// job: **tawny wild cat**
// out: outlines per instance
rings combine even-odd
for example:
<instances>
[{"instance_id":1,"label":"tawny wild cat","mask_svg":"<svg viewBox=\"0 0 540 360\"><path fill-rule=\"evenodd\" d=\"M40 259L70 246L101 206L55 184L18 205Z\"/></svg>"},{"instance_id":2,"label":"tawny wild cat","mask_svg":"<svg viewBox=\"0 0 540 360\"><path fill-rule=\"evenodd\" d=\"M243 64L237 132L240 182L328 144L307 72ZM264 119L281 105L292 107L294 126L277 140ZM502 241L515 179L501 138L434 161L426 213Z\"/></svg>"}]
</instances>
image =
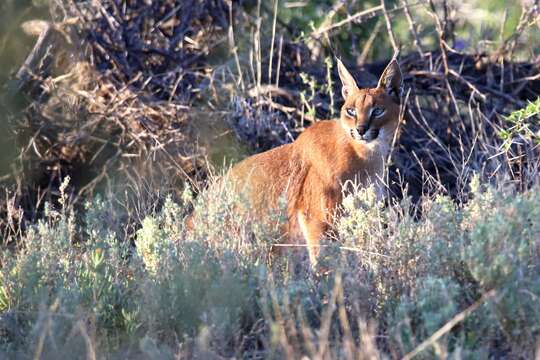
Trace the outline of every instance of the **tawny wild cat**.
<instances>
[{"instance_id":1,"label":"tawny wild cat","mask_svg":"<svg viewBox=\"0 0 540 360\"><path fill-rule=\"evenodd\" d=\"M338 70L342 85L342 94L344 101L339 119L318 122L309 127L293 142L247 158L239 163L230 170L229 177L234 185L234 191L242 193L249 202L249 207L254 219L264 221L264 217L268 217L269 210L279 207L278 200L282 195L287 201L287 223L283 228L284 238L295 244L306 244L312 265L316 264L319 251L320 240L331 227L337 210L342 200L342 185L349 180L363 186L377 182L382 177L386 158L398 124L402 78L398 62L394 59L388 65L381 76L376 88L360 89L352 76L338 59Z\"/></svg>"}]
</instances>

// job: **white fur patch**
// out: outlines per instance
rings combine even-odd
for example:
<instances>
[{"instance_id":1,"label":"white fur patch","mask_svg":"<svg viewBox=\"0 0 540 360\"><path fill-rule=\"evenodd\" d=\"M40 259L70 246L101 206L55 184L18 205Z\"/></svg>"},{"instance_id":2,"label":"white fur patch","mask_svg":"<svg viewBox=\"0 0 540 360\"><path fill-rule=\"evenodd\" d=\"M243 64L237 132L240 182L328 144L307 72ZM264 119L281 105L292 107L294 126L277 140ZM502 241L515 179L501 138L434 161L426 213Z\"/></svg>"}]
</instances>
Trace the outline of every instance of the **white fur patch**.
<instances>
[{"instance_id":1,"label":"white fur patch","mask_svg":"<svg viewBox=\"0 0 540 360\"><path fill-rule=\"evenodd\" d=\"M389 141L386 137L387 135L384 128L379 128L379 134L377 138L371 141L367 142L362 142L363 145L371 154L378 153L382 156L386 156L390 148Z\"/></svg>"},{"instance_id":2,"label":"white fur patch","mask_svg":"<svg viewBox=\"0 0 540 360\"><path fill-rule=\"evenodd\" d=\"M309 247L313 242L311 241L311 237L308 230L306 221L304 215L301 211L297 211L297 217L300 229L304 237L305 242L308 247L308 252L310 259L310 261L312 265L316 263L318 259L314 258L313 252Z\"/></svg>"},{"instance_id":3,"label":"white fur patch","mask_svg":"<svg viewBox=\"0 0 540 360\"><path fill-rule=\"evenodd\" d=\"M297 217L300 229L304 237L304 240L306 241L306 245L308 242L309 234L306 223L305 218L301 211L298 211L297 213Z\"/></svg>"}]
</instances>

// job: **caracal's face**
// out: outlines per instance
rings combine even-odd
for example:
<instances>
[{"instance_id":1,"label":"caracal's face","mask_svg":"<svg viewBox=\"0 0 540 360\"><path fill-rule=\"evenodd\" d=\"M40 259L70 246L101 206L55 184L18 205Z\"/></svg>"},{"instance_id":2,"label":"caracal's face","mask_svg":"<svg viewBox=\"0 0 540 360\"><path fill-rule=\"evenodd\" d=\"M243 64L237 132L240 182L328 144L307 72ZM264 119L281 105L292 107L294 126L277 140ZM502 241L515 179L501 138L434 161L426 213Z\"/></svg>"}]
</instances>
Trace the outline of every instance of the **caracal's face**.
<instances>
[{"instance_id":1,"label":"caracal's face","mask_svg":"<svg viewBox=\"0 0 540 360\"><path fill-rule=\"evenodd\" d=\"M390 142L398 125L400 109L400 97L402 90L402 77L397 60L392 60L383 73L376 88L360 89L356 84L355 80L342 63L338 59L338 66L339 74L343 84L342 93L344 100L344 104L341 109L340 122L347 135L355 142L367 144L378 140Z\"/></svg>"},{"instance_id":2,"label":"caracal's face","mask_svg":"<svg viewBox=\"0 0 540 360\"><path fill-rule=\"evenodd\" d=\"M400 104L395 102L394 98L386 93L384 89L380 88L371 88L369 89L354 89L349 93L341 110L341 115L340 120L343 128L352 139L361 143L368 143L381 138L392 138L398 124Z\"/></svg>"}]
</instances>

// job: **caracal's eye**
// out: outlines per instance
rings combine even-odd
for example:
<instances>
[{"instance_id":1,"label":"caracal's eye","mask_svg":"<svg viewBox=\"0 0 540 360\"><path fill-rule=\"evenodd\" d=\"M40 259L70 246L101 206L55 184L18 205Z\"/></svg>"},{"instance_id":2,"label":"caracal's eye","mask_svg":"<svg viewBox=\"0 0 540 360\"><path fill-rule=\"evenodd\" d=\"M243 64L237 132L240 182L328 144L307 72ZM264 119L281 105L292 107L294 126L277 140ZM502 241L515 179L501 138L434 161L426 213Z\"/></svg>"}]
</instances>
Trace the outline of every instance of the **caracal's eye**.
<instances>
[{"instance_id":1,"label":"caracal's eye","mask_svg":"<svg viewBox=\"0 0 540 360\"><path fill-rule=\"evenodd\" d=\"M385 111L384 109L376 107L377 108L373 108L371 112L371 116L375 118L378 118L384 115Z\"/></svg>"},{"instance_id":2,"label":"caracal's eye","mask_svg":"<svg viewBox=\"0 0 540 360\"><path fill-rule=\"evenodd\" d=\"M347 108L346 111L347 115L351 117L356 117L356 109L354 108Z\"/></svg>"}]
</instances>

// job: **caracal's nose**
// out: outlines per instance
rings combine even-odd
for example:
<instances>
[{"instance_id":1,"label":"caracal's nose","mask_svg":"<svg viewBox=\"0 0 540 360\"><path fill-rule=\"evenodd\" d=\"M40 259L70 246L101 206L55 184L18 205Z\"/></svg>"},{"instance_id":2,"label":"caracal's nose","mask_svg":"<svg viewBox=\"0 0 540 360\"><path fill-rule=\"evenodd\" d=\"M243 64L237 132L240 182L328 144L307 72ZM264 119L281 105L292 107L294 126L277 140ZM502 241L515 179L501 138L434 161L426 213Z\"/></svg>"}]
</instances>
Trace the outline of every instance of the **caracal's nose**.
<instances>
[{"instance_id":1,"label":"caracal's nose","mask_svg":"<svg viewBox=\"0 0 540 360\"><path fill-rule=\"evenodd\" d=\"M358 133L363 136L368 130L368 126L366 125L359 125L357 128Z\"/></svg>"}]
</instances>

